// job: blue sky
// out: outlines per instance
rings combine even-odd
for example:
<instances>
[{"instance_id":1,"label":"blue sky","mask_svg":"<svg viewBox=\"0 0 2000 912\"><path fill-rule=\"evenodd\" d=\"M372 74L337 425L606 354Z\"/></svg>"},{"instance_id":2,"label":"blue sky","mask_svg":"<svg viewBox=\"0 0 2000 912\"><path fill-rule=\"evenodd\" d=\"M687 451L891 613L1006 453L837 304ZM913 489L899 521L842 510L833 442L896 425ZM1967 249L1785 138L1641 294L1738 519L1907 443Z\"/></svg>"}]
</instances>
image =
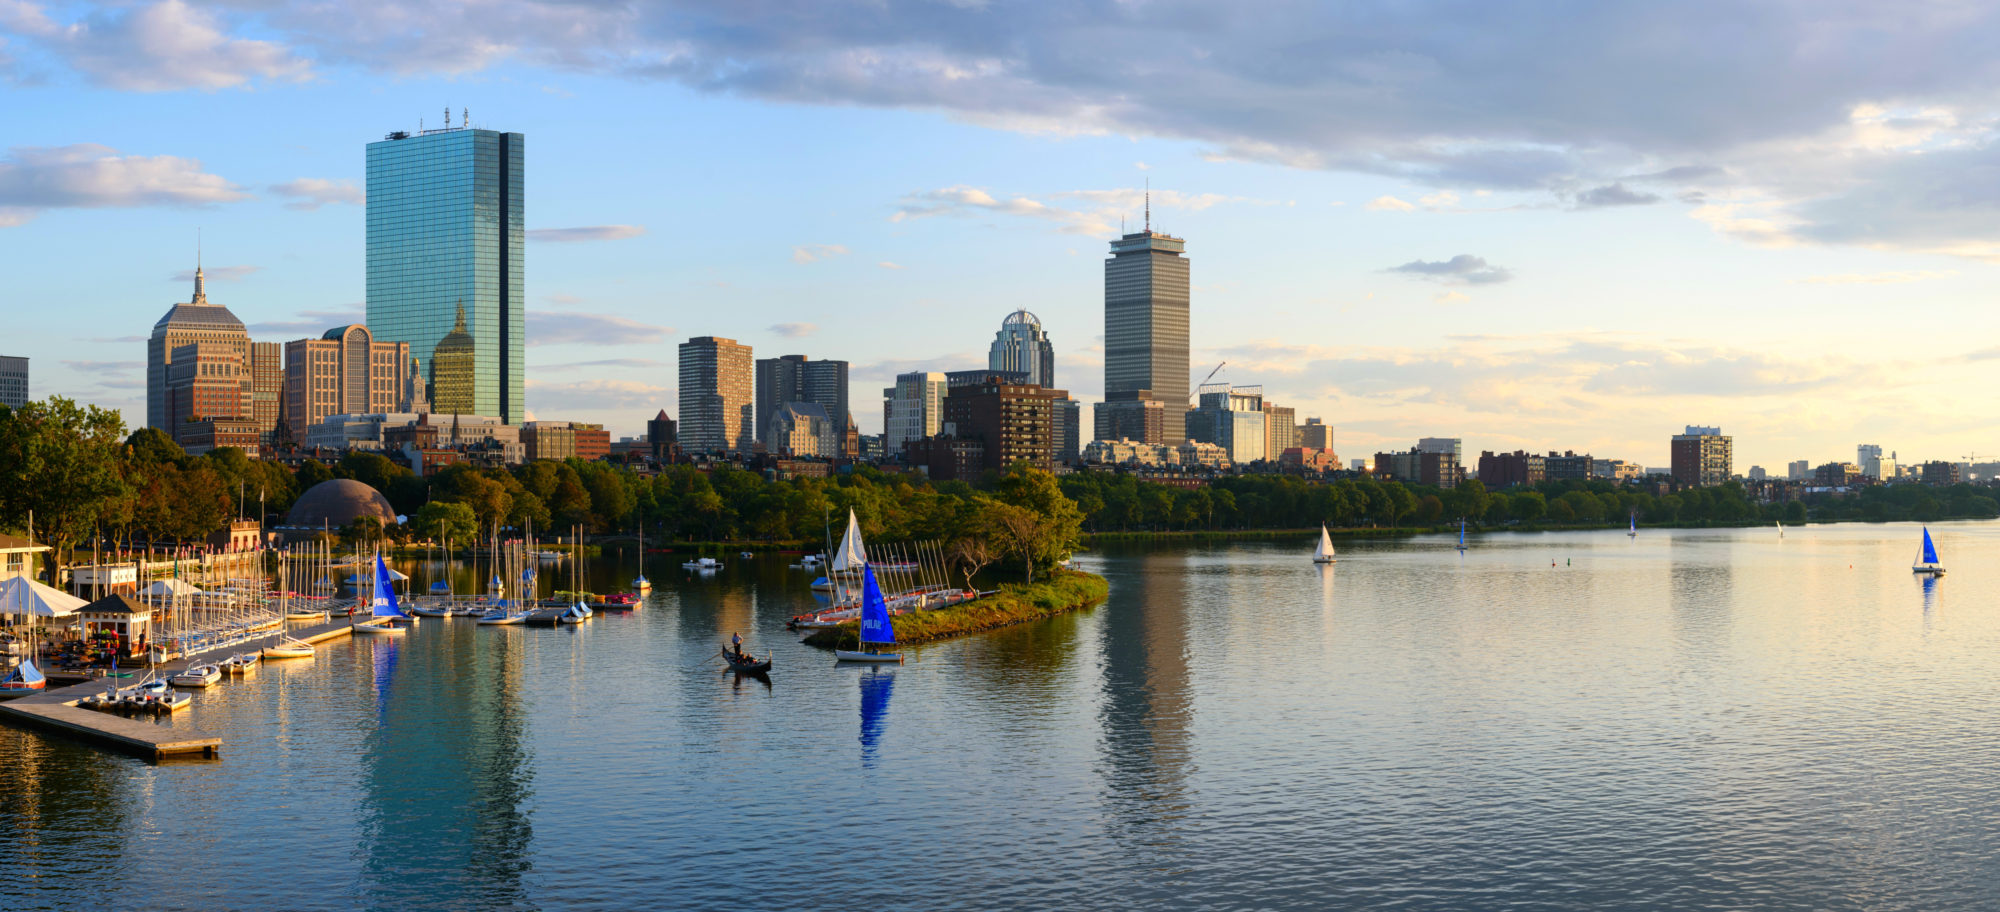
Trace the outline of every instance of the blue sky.
<instances>
[{"instance_id":1,"label":"blue sky","mask_svg":"<svg viewBox=\"0 0 2000 912\"><path fill-rule=\"evenodd\" d=\"M71 4L0 0L0 254L15 302L0 352L34 357L35 395L64 394L142 414L142 338L169 303L186 297L199 227L212 291L268 342L313 335L361 313L363 146L387 132L459 117L528 136L529 400L536 417L599 420L624 435L674 400L674 344L691 335L734 336L759 352L850 359L857 422L880 430L879 392L898 370L978 367L1003 315L1020 306L1040 314L1057 347L1059 382L1088 404L1101 393L1101 261L1122 215L1135 223L1150 179L1156 226L1186 238L1194 272L1194 378L1226 359L1221 376L1336 425L1343 457L1435 436L1462 436L1468 449L1572 449L1659 465L1681 424L1719 424L1736 438L1739 466L1853 458L1854 443L1877 442L1912 460L2000 450L1983 407L1999 361L1992 260L2000 255L1992 10L1981 4L1638 4L799 3L634 5L503 0L449 4Z\"/></svg>"}]
</instances>

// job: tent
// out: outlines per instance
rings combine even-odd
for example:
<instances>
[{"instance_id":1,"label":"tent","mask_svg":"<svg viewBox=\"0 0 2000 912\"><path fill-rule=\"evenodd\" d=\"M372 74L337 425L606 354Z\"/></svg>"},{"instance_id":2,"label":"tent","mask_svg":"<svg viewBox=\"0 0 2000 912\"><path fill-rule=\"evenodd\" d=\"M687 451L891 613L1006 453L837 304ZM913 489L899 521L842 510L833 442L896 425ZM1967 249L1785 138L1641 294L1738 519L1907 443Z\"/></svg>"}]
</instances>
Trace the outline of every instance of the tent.
<instances>
[{"instance_id":1,"label":"tent","mask_svg":"<svg viewBox=\"0 0 2000 912\"><path fill-rule=\"evenodd\" d=\"M67 617L86 605L85 600L71 596L51 587L41 584L26 576L15 576L0 582L0 615L48 617Z\"/></svg>"},{"instance_id":2,"label":"tent","mask_svg":"<svg viewBox=\"0 0 2000 912\"><path fill-rule=\"evenodd\" d=\"M168 598L181 595L199 595L204 594L200 589L178 578L164 578L153 583L141 592L141 596Z\"/></svg>"}]
</instances>

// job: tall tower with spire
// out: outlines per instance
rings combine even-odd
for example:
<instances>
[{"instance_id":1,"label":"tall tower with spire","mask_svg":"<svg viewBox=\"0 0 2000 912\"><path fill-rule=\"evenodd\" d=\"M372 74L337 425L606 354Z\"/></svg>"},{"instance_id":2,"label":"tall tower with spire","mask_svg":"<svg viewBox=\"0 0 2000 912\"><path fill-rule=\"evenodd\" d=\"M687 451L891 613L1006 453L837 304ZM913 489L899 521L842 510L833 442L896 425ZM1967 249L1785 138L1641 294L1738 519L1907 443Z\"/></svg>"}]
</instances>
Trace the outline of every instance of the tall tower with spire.
<instances>
[{"instance_id":1,"label":"tall tower with spire","mask_svg":"<svg viewBox=\"0 0 2000 912\"><path fill-rule=\"evenodd\" d=\"M1143 232L1126 234L1111 243L1111 256L1105 263L1105 401L1097 406L1095 423L1097 439L1127 438L1148 443L1175 445L1184 442L1190 387L1190 274L1184 240L1150 229L1150 191L1147 187Z\"/></svg>"},{"instance_id":2,"label":"tall tower with spire","mask_svg":"<svg viewBox=\"0 0 2000 912\"><path fill-rule=\"evenodd\" d=\"M191 300L174 305L158 320L146 344L147 394L147 426L157 428L175 438L179 429L176 411L208 417L250 417L252 365L250 341L244 324L224 306L210 303L205 288L205 273L198 257ZM215 405L205 405L194 411L173 408L168 392L170 371L178 348L187 354L190 345L201 345L209 357L240 362L243 400L241 409L220 406L227 414L217 415Z\"/></svg>"}]
</instances>

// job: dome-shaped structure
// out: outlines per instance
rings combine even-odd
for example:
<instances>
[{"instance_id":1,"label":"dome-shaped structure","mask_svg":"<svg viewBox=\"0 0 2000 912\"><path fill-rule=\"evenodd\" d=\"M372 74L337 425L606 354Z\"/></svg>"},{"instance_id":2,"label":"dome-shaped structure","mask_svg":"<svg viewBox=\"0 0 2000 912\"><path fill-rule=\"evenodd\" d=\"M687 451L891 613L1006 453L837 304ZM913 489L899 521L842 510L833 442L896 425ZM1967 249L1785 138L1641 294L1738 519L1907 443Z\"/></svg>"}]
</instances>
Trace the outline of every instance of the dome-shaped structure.
<instances>
[{"instance_id":1,"label":"dome-shaped structure","mask_svg":"<svg viewBox=\"0 0 2000 912\"><path fill-rule=\"evenodd\" d=\"M385 497L369 485L350 479L333 479L316 485L301 495L287 515L285 525L291 528L315 531L325 528L338 530L361 517L375 517L387 525L396 524L396 515Z\"/></svg>"},{"instance_id":2,"label":"dome-shaped structure","mask_svg":"<svg viewBox=\"0 0 2000 912\"><path fill-rule=\"evenodd\" d=\"M1014 326L1026 326L1040 329L1042 323L1037 316L1024 309L1019 309L1006 317L1003 321L1003 329Z\"/></svg>"},{"instance_id":3,"label":"dome-shaped structure","mask_svg":"<svg viewBox=\"0 0 2000 912\"><path fill-rule=\"evenodd\" d=\"M475 414L475 341L467 328L463 304L461 300L457 307L455 326L434 347L431 359L431 382L430 399L433 412L449 414Z\"/></svg>"}]
</instances>

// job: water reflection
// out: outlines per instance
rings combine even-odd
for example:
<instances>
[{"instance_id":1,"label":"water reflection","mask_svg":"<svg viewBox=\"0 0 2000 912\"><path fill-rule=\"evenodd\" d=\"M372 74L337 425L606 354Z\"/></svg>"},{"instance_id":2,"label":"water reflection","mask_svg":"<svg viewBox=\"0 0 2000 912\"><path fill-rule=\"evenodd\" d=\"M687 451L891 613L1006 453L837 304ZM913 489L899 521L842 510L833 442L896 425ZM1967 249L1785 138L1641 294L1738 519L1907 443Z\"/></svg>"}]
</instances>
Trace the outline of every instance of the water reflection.
<instances>
[{"instance_id":1,"label":"water reflection","mask_svg":"<svg viewBox=\"0 0 2000 912\"><path fill-rule=\"evenodd\" d=\"M1190 640L1184 583L1187 557L1178 553L1156 553L1137 556L1116 577L1113 600L1103 610L1101 723L1103 754L1099 764L1111 817L1106 823L1111 833L1145 853L1172 851L1184 838L1179 822L1188 808L1187 784L1191 747L1188 725L1192 707L1189 659ZM1169 859L1149 859L1154 868L1173 867Z\"/></svg>"},{"instance_id":2,"label":"water reflection","mask_svg":"<svg viewBox=\"0 0 2000 912\"><path fill-rule=\"evenodd\" d=\"M887 715L895 681L894 671L880 668L869 668L859 674L860 700L860 724L861 764L864 769L875 769L881 739L887 726Z\"/></svg>"}]
</instances>

